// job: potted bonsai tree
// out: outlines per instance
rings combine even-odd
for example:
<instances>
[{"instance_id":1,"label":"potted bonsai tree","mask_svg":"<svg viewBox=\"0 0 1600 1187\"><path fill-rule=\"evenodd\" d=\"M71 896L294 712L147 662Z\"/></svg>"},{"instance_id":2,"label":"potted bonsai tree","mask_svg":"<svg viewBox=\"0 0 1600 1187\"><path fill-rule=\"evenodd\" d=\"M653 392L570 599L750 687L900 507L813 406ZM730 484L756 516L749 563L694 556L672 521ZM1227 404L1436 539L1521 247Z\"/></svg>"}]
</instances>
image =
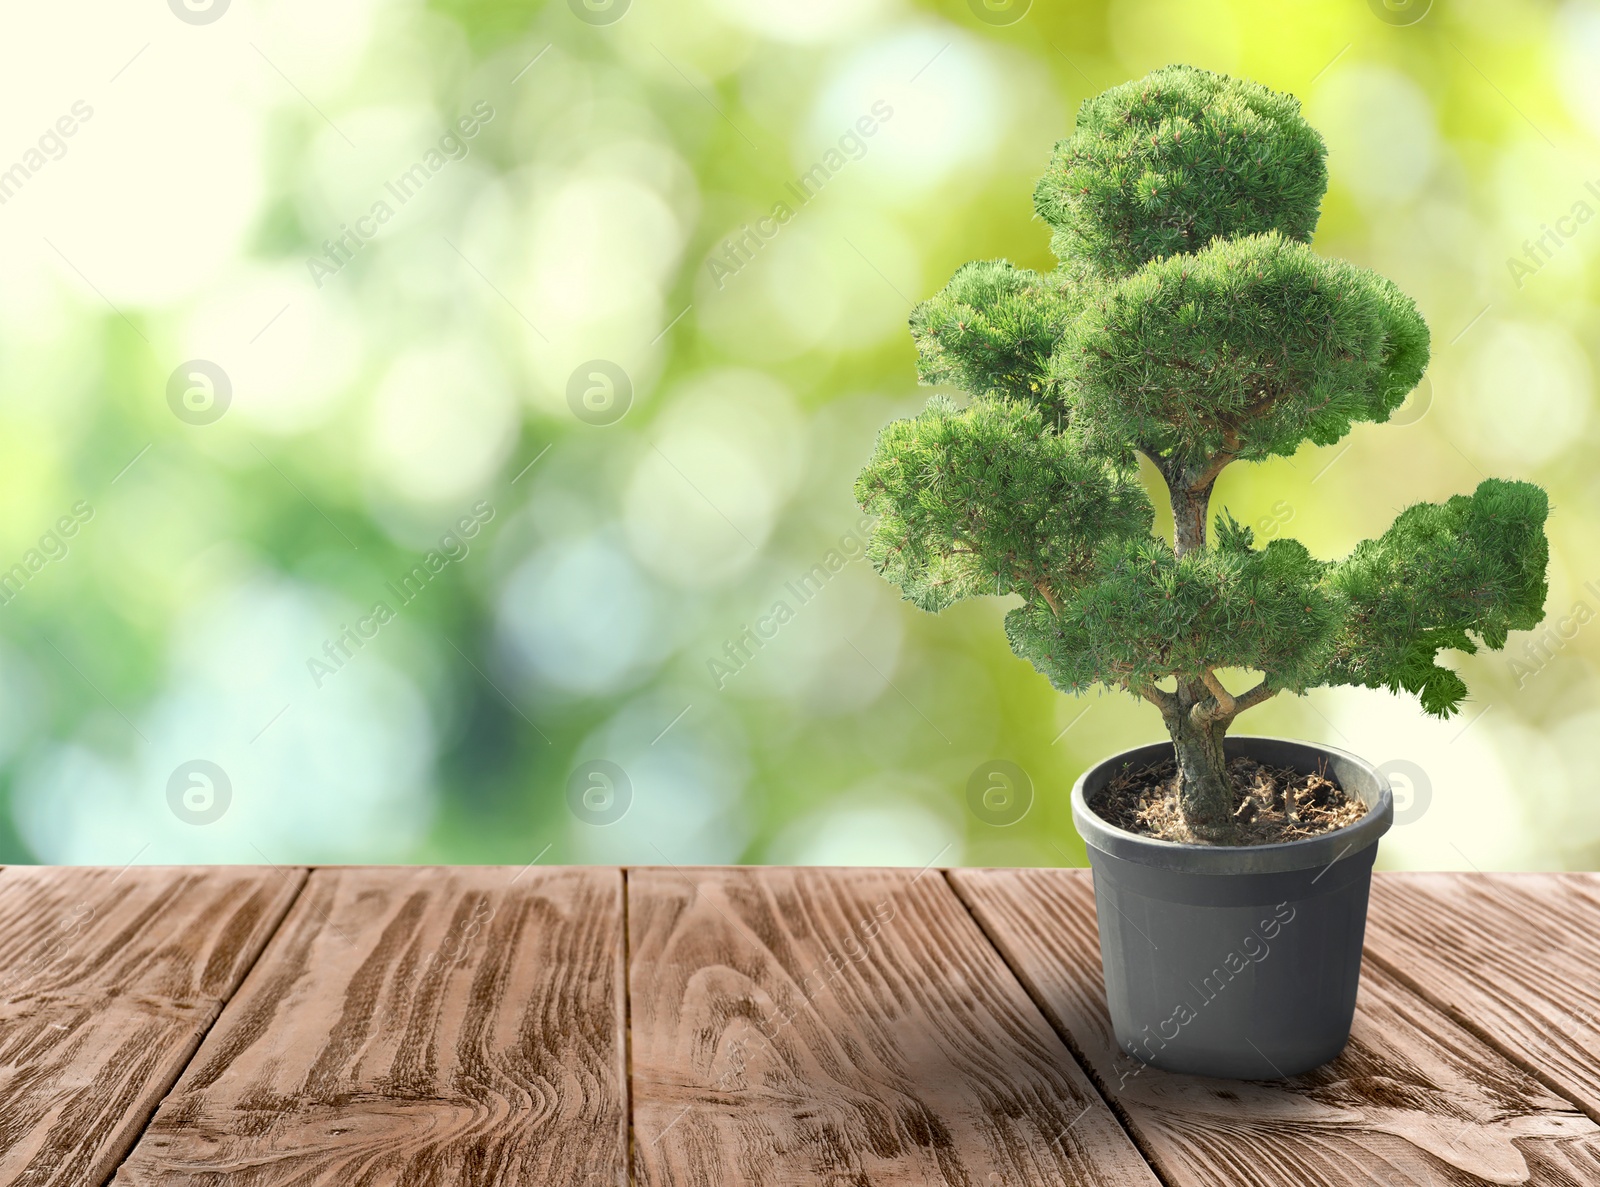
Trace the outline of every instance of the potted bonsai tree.
<instances>
[{"instance_id":1,"label":"potted bonsai tree","mask_svg":"<svg viewBox=\"0 0 1600 1187\"><path fill-rule=\"evenodd\" d=\"M1310 248L1326 183L1325 147L1292 98L1246 81L1175 65L1087 100L1034 192L1060 267L1043 275L1000 261L972 262L910 316L923 381L963 389L966 403L936 395L920 415L885 427L855 490L863 508L878 515L870 559L913 603L933 612L978 594L1019 597L1004 621L1011 647L1065 693L1102 685L1137 695L1158 709L1170 740L1109 758L1079 779L1071 803L1094 873L1108 1002L1119 1044L1138 1060L1175 1070L1245 1078L1291 1075L1327 1061L1345 1045L1353 1013L1371 867L1393 809L1387 779L1366 761L1325 746L1229 734L1240 714L1276 696L1339 683L1410 691L1434 715L1455 713L1468 690L1438 652L1499 647L1544 616L1547 495L1529 483L1486 479L1472 495L1406 508L1383 534L1333 562L1284 537L1264 543L1210 501L1225 468L1336 442L1358 421L1384 422L1424 375L1430 334L1414 303L1386 279ZM1173 527L1159 530L1146 485L1165 486Z\"/></svg>"}]
</instances>

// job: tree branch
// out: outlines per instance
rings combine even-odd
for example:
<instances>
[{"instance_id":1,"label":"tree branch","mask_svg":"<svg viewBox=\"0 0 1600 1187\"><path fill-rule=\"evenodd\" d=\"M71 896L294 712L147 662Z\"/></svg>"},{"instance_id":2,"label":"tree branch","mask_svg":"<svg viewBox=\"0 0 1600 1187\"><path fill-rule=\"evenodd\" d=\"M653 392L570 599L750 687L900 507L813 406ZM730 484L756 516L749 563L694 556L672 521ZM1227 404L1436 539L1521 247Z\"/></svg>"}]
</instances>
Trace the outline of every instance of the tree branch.
<instances>
[{"instance_id":1,"label":"tree branch","mask_svg":"<svg viewBox=\"0 0 1600 1187\"><path fill-rule=\"evenodd\" d=\"M1282 690L1273 685L1270 677L1264 677L1260 683L1235 699L1234 716L1269 699Z\"/></svg>"},{"instance_id":2,"label":"tree branch","mask_svg":"<svg viewBox=\"0 0 1600 1187\"><path fill-rule=\"evenodd\" d=\"M1135 451L1147 458L1170 487L1172 483L1166 460L1149 447L1141 444L1135 447Z\"/></svg>"},{"instance_id":3,"label":"tree branch","mask_svg":"<svg viewBox=\"0 0 1600 1187\"><path fill-rule=\"evenodd\" d=\"M1178 699L1174 694L1166 692L1153 684L1129 685L1133 692L1154 704L1166 717L1178 711Z\"/></svg>"},{"instance_id":4,"label":"tree branch","mask_svg":"<svg viewBox=\"0 0 1600 1187\"><path fill-rule=\"evenodd\" d=\"M1234 697L1230 694L1210 667L1201 670L1201 680L1213 698L1214 709L1205 708L1206 702L1198 702L1191 711L1191 715L1197 722L1230 719L1236 714L1236 705Z\"/></svg>"},{"instance_id":5,"label":"tree branch","mask_svg":"<svg viewBox=\"0 0 1600 1187\"><path fill-rule=\"evenodd\" d=\"M1200 490L1212 485L1225 467L1235 459L1236 454L1225 449L1220 451L1210 459L1205 469L1190 482L1190 490Z\"/></svg>"},{"instance_id":6,"label":"tree branch","mask_svg":"<svg viewBox=\"0 0 1600 1187\"><path fill-rule=\"evenodd\" d=\"M1059 602L1053 595L1044 581L1040 579L1034 583L1034 588L1038 591L1057 618L1061 616L1062 610Z\"/></svg>"},{"instance_id":7,"label":"tree branch","mask_svg":"<svg viewBox=\"0 0 1600 1187\"><path fill-rule=\"evenodd\" d=\"M1242 712L1269 699L1281 690L1273 685L1270 677L1264 677L1260 683L1247 692L1236 697L1228 692L1212 669L1206 668L1200 673L1200 680L1211 695L1212 700L1196 702L1190 710L1191 718L1198 724L1217 721L1231 722Z\"/></svg>"}]
</instances>

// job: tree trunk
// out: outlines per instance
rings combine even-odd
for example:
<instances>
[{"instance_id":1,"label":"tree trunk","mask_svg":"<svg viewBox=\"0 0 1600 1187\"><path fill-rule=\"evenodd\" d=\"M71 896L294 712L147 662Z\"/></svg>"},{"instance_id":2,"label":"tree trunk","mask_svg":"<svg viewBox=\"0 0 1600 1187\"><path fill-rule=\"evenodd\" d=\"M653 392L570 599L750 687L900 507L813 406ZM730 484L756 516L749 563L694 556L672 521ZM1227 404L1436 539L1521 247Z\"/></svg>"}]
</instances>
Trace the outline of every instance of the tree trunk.
<instances>
[{"instance_id":1,"label":"tree trunk","mask_svg":"<svg viewBox=\"0 0 1600 1187\"><path fill-rule=\"evenodd\" d=\"M1209 482L1195 490L1181 484L1186 474L1168 487L1174 519L1174 552L1179 558L1189 552L1202 550L1206 547L1208 506L1214 483Z\"/></svg>"},{"instance_id":2,"label":"tree trunk","mask_svg":"<svg viewBox=\"0 0 1600 1187\"><path fill-rule=\"evenodd\" d=\"M1233 817L1233 789L1227 774L1223 740L1233 716L1203 716L1198 722L1192 712L1196 705L1207 704L1215 711L1219 708L1203 679L1179 677L1175 694L1162 710L1174 747L1178 772L1180 805L1187 827L1201 840L1226 843L1238 833ZM1233 455L1227 452L1191 465L1178 458L1162 459L1146 450L1167 483L1174 520L1174 553L1177 558L1206 548L1209 502L1217 476Z\"/></svg>"},{"instance_id":3,"label":"tree trunk","mask_svg":"<svg viewBox=\"0 0 1600 1187\"><path fill-rule=\"evenodd\" d=\"M1185 822L1198 838L1211 841L1225 841L1235 833L1233 816L1234 794L1226 769L1224 739L1229 720L1209 720L1197 724L1191 714L1192 707L1208 695L1203 685L1181 681L1173 713L1164 716L1174 746L1179 782L1179 801Z\"/></svg>"}]
</instances>

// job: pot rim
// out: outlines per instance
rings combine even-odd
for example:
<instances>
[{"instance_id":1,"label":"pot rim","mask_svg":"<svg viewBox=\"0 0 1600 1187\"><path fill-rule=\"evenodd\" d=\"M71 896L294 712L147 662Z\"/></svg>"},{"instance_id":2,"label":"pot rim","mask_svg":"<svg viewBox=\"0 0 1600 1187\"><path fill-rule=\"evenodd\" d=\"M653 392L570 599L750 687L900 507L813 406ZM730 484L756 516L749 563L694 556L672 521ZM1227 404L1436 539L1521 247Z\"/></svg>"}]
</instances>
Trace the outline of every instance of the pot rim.
<instances>
[{"instance_id":1,"label":"pot rim","mask_svg":"<svg viewBox=\"0 0 1600 1187\"><path fill-rule=\"evenodd\" d=\"M1121 751L1089 767L1074 783L1071 796L1073 822L1088 848L1110 857L1182 872L1217 875L1285 872L1327 866L1366 849L1386 833L1393 823L1392 789L1386 776L1372 764L1352 753L1320 743L1261 735L1229 735L1224 742L1229 751L1286 747L1328 758L1342 787L1356 792L1369 808L1360 820L1330 832L1286 842L1252 846L1226 846L1171 841L1140 835L1110 824L1088 807L1084 787L1128 763L1171 755L1171 742L1151 743ZM1351 783L1367 784L1352 789Z\"/></svg>"}]
</instances>

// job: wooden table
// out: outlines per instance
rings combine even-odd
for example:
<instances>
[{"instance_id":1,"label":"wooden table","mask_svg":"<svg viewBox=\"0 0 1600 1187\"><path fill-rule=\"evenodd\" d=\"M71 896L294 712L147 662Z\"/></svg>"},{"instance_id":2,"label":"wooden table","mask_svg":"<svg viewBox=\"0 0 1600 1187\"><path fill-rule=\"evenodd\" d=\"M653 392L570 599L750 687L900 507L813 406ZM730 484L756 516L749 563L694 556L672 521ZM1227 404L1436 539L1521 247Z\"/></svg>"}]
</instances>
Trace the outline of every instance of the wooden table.
<instances>
[{"instance_id":1,"label":"wooden table","mask_svg":"<svg viewBox=\"0 0 1600 1187\"><path fill-rule=\"evenodd\" d=\"M10 868L0 872L0 1183L198 1187L581 1184L968 1184L1600 1184L1600 874L1378 875L1354 1038L1336 1063L1286 1083L1243 1083L1164 1075L1116 1052L1105 1015L1090 877L1082 870L534 868Z\"/></svg>"}]
</instances>

